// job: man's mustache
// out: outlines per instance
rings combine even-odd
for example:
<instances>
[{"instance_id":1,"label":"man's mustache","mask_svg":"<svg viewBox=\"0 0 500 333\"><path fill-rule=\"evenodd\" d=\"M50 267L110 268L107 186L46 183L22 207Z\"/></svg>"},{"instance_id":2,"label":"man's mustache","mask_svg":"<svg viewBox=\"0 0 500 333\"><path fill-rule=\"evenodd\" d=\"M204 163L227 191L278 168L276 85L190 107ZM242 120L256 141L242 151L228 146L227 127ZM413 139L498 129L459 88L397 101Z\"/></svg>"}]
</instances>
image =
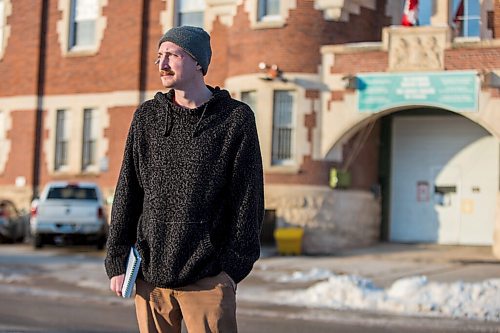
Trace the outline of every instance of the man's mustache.
<instances>
[{"instance_id":1,"label":"man's mustache","mask_svg":"<svg viewBox=\"0 0 500 333\"><path fill-rule=\"evenodd\" d=\"M174 75L175 73L174 71L170 70L160 70L159 73L160 71L160 76L169 75Z\"/></svg>"}]
</instances>

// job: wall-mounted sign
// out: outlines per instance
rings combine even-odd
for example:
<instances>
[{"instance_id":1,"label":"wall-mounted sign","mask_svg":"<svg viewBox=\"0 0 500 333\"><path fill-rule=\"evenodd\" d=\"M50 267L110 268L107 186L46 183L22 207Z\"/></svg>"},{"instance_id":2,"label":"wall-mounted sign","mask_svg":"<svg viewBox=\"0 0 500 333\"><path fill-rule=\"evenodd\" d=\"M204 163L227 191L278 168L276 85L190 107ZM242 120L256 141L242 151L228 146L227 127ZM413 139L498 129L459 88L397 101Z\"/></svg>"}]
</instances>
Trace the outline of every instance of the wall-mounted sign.
<instances>
[{"instance_id":1,"label":"wall-mounted sign","mask_svg":"<svg viewBox=\"0 0 500 333\"><path fill-rule=\"evenodd\" d=\"M367 112L374 113L391 108L408 105L429 106L437 107L458 112L478 112L479 78L476 71L448 71L446 72L416 73L374 73L357 75L358 107L359 112Z\"/></svg>"},{"instance_id":2,"label":"wall-mounted sign","mask_svg":"<svg viewBox=\"0 0 500 333\"><path fill-rule=\"evenodd\" d=\"M430 195L429 182L425 181L417 181L417 202L429 202L430 198Z\"/></svg>"}]
</instances>

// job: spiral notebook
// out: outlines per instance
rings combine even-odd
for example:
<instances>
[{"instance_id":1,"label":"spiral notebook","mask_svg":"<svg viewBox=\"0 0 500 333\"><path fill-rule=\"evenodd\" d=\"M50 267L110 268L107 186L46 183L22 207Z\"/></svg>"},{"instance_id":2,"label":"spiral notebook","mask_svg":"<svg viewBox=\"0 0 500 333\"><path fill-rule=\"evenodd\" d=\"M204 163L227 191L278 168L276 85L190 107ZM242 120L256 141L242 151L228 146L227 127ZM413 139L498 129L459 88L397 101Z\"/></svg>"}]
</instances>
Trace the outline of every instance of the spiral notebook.
<instances>
[{"instance_id":1,"label":"spiral notebook","mask_svg":"<svg viewBox=\"0 0 500 333\"><path fill-rule=\"evenodd\" d=\"M132 293L138 273L140 267L141 259L140 255L133 245L130 250L129 256L127 264L124 282L122 289L122 297L127 298L131 297Z\"/></svg>"}]
</instances>

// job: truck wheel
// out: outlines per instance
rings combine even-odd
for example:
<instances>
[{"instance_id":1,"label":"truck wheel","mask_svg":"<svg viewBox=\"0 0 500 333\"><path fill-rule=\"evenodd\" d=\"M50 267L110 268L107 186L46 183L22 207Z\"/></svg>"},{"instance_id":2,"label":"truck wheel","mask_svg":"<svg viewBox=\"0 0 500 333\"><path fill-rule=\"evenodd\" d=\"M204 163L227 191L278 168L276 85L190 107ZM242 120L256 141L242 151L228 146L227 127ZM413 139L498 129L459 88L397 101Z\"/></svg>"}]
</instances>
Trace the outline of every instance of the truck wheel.
<instances>
[{"instance_id":1,"label":"truck wheel","mask_svg":"<svg viewBox=\"0 0 500 333\"><path fill-rule=\"evenodd\" d=\"M43 247L44 243L43 242L43 237L40 235L34 235L33 238L33 246L35 249L39 249Z\"/></svg>"}]
</instances>

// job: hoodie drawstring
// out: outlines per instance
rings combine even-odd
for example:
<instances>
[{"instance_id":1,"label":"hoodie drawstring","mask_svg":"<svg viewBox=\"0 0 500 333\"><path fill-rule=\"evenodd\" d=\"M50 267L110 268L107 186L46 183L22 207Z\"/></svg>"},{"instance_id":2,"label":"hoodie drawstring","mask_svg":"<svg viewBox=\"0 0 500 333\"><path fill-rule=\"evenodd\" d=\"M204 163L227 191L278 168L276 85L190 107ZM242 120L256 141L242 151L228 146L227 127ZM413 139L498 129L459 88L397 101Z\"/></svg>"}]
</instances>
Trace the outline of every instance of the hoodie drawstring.
<instances>
[{"instance_id":1,"label":"hoodie drawstring","mask_svg":"<svg viewBox=\"0 0 500 333\"><path fill-rule=\"evenodd\" d=\"M173 127L173 122L172 117L174 116L170 115L169 114L168 110L166 113L165 111L166 116L165 125L164 136L169 136Z\"/></svg>"},{"instance_id":2,"label":"hoodie drawstring","mask_svg":"<svg viewBox=\"0 0 500 333\"><path fill-rule=\"evenodd\" d=\"M193 139L194 138L199 125L201 122L207 109L209 103L207 102L205 105L201 115L200 118L196 124L192 134Z\"/></svg>"}]
</instances>

